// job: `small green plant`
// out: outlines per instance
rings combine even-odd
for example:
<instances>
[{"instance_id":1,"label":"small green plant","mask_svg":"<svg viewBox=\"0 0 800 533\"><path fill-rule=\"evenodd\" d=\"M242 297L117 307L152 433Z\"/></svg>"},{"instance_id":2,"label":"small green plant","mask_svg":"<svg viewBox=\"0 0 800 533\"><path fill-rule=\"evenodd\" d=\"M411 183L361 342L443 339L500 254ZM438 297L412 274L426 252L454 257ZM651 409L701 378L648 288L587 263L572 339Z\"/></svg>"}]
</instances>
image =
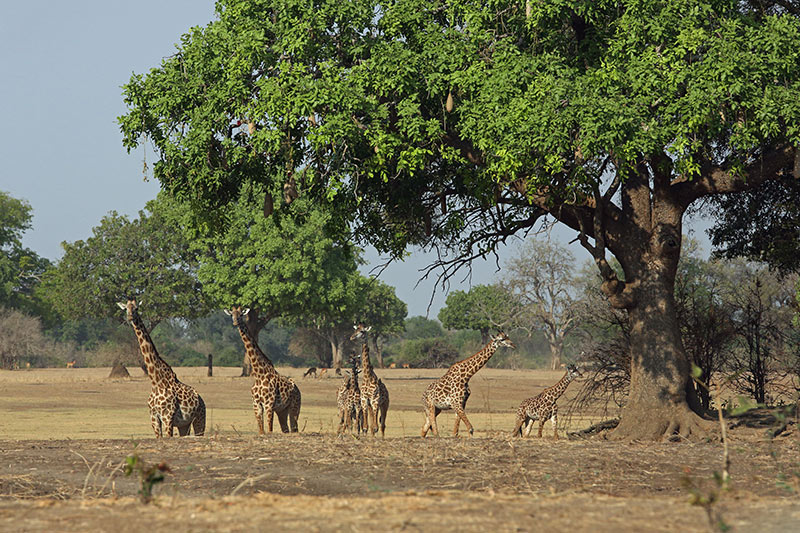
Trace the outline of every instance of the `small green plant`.
<instances>
[{"instance_id":1,"label":"small green plant","mask_svg":"<svg viewBox=\"0 0 800 533\"><path fill-rule=\"evenodd\" d=\"M726 532L730 530L730 526L725 523L718 508L714 506L719 500L721 492L726 489L726 482L721 474L715 471L713 474L716 488L706 491L697 486L687 472L682 479L682 483L684 487L689 493L689 501L690 505L699 506L705 510L710 525L713 530L722 532Z\"/></svg>"},{"instance_id":2,"label":"small green plant","mask_svg":"<svg viewBox=\"0 0 800 533\"><path fill-rule=\"evenodd\" d=\"M141 458L134 448L134 452L125 459L124 473L126 477L130 476L134 473L138 473L141 483L141 487L138 493L143 503L147 504L152 500L153 496L152 492L155 485L164 481L165 473L171 472L170 467L164 462L148 466Z\"/></svg>"}]
</instances>

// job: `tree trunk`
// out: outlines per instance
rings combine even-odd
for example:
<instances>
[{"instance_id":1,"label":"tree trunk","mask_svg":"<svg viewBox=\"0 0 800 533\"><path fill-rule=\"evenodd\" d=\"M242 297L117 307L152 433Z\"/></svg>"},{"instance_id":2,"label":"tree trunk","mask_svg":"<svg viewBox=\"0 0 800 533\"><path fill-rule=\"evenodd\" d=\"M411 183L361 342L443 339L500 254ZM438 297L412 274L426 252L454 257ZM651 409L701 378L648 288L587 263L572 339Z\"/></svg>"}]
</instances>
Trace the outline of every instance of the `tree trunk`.
<instances>
[{"instance_id":1,"label":"tree trunk","mask_svg":"<svg viewBox=\"0 0 800 533\"><path fill-rule=\"evenodd\" d=\"M334 332L329 336L329 341L331 346L332 358L332 368L342 368L342 343L340 338Z\"/></svg>"},{"instance_id":2,"label":"tree trunk","mask_svg":"<svg viewBox=\"0 0 800 533\"><path fill-rule=\"evenodd\" d=\"M556 370L560 368L562 361L563 343L563 339L559 339L558 341L549 343L550 347L551 355L551 370Z\"/></svg>"},{"instance_id":3,"label":"tree trunk","mask_svg":"<svg viewBox=\"0 0 800 533\"><path fill-rule=\"evenodd\" d=\"M629 398L622 410L620 423L612 437L623 439L644 439L648 440L669 439L707 433L706 425L692 409L690 404L697 404L696 397L690 398L687 392L692 388L690 382L690 366L682 344L674 301L673 290L674 280L655 276L641 283L637 305L629 308L631 327L631 381Z\"/></svg>"},{"instance_id":4,"label":"tree trunk","mask_svg":"<svg viewBox=\"0 0 800 533\"><path fill-rule=\"evenodd\" d=\"M376 335L370 335L369 337L370 349L371 353L375 355L377 363L379 368L384 368L384 364L381 350L378 344Z\"/></svg>"}]
</instances>

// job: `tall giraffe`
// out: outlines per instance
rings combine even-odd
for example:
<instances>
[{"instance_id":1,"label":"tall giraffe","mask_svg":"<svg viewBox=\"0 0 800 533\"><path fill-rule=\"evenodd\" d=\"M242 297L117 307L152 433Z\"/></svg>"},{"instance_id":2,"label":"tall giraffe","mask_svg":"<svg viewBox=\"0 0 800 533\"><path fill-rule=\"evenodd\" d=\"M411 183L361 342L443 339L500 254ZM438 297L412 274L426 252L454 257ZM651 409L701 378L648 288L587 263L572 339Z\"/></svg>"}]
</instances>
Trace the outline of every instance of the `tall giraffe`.
<instances>
[{"instance_id":1,"label":"tall giraffe","mask_svg":"<svg viewBox=\"0 0 800 533\"><path fill-rule=\"evenodd\" d=\"M260 349L257 344L252 338L243 318L250 310L235 306L229 311L224 312L232 317L233 325L238 329L251 365L254 384L251 390L255 415L258 427L259 435L264 435L264 419L266 418L269 432L273 432L273 413L277 415L282 432L286 433L290 431L289 424L292 432L298 432L298 419L301 406L301 394L294 381L287 377L279 374L275 369L271 361Z\"/></svg>"},{"instance_id":2,"label":"tall giraffe","mask_svg":"<svg viewBox=\"0 0 800 533\"><path fill-rule=\"evenodd\" d=\"M470 395L468 383L470 378L486 364L499 347L516 347L504 332L494 335L483 349L468 358L453 364L443 376L431 384L424 393L422 398L426 420L421 432L422 437L426 436L429 429L432 429L434 435L438 437L439 433L436 418L442 410L454 409L457 415L454 430L454 436L458 435L459 425L462 420L472 436L473 428L464 411L466 403Z\"/></svg>"},{"instance_id":3,"label":"tall giraffe","mask_svg":"<svg viewBox=\"0 0 800 533\"><path fill-rule=\"evenodd\" d=\"M361 433L362 428L365 432L363 412L361 408L360 394L360 390L358 382L358 365L359 359L354 352L350 358L351 368L351 374L347 376L337 392L337 403L339 411L340 423L337 434L342 434L345 430L349 430L352 434L352 423L354 419L356 423L355 429L357 434Z\"/></svg>"},{"instance_id":4,"label":"tall giraffe","mask_svg":"<svg viewBox=\"0 0 800 533\"><path fill-rule=\"evenodd\" d=\"M173 436L173 428L177 428L180 436L186 436L192 427L196 436L204 435L206 416L206 408L203 400L194 388L179 381L173 370L159 355L140 317L136 300L129 298L125 304L119 302L118 306L126 311L126 318L135 331L143 358L146 371L151 380L151 391L148 401L152 426L157 438Z\"/></svg>"},{"instance_id":5,"label":"tall giraffe","mask_svg":"<svg viewBox=\"0 0 800 533\"><path fill-rule=\"evenodd\" d=\"M386 416L389 406L389 394L387 388L375 373L369 355L368 340L367 336L372 327L365 327L362 323L354 326L355 331L349 339L353 341L363 339L361 359L362 367L361 407L366 419L367 432L371 430L372 436L376 433L380 424L381 437L385 437Z\"/></svg>"},{"instance_id":6,"label":"tall giraffe","mask_svg":"<svg viewBox=\"0 0 800 533\"><path fill-rule=\"evenodd\" d=\"M522 435L522 428L527 424L524 436L529 437L535 420L539 420L538 437L542 437L542 432L545 421L549 418L552 422L554 433L554 438L558 440L557 427L557 400L565 391L572 380L582 375L575 365L569 364L566 373L559 382L543 391L535 397L529 398L523 401L518 408L515 428L512 432L512 436Z\"/></svg>"}]
</instances>

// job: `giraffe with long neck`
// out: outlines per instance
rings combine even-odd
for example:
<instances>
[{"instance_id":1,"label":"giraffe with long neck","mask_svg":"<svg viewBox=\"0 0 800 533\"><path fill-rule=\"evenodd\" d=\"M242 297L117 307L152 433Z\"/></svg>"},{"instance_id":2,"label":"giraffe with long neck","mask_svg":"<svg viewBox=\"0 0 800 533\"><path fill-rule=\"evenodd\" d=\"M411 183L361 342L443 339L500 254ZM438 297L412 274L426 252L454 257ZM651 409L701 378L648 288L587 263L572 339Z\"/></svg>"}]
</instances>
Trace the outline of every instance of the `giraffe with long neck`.
<instances>
[{"instance_id":1,"label":"giraffe with long neck","mask_svg":"<svg viewBox=\"0 0 800 533\"><path fill-rule=\"evenodd\" d=\"M360 388L358 382L358 375L359 371L358 366L359 358L354 354L350 357L351 369L351 374L347 376L337 392L337 403L339 411L340 423L337 434L341 434L345 431L350 431L352 434L353 424L354 419L355 423L356 434L361 433L362 428L365 432L363 412L361 408L360 393Z\"/></svg>"},{"instance_id":2,"label":"giraffe with long neck","mask_svg":"<svg viewBox=\"0 0 800 533\"><path fill-rule=\"evenodd\" d=\"M371 328L361 324L354 326L355 332L351 335L350 340L354 341L359 339L363 340L361 357L362 373L361 398L361 407L366 419L367 431L374 435L380 425L381 436L385 437L386 416L389 406L389 395L388 390L381 380L376 375L369 356L368 333Z\"/></svg>"},{"instance_id":3,"label":"giraffe with long neck","mask_svg":"<svg viewBox=\"0 0 800 533\"><path fill-rule=\"evenodd\" d=\"M266 419L269 433L273 431L273 414L277 415L282 432L298 432L298 420L301 404L301 394L294 381L287 377L279 374L274 367L271 360L264 354L251 336L244 319L250 310L235 306L229 311L224 312L232 317L233 325L238 329L251 365L254 384L251 390L253 401L253 407L258 427L259 435L264 435L264 419Z\"/></svg>"},{"instance_id":4,"label":"giraffe with long neck","mask_svg":"<svg viewBox=\"0 0 800 533\"><path fill-rule=\"evenodd\" d=\"M429 386L423 395L422 399L426 420L421 432L422 437L426 436L429 428L437 438L439 434L436 418L442 410L454 409L456 413L454 436L458 436L459 424L463 421L471 437L474 432L473 428L464 411L470 392L468 383L471 377L485 365L499 347L507 347L514 348L515 346L505 333L500 332L494 335L483 349L468 358L453 364L444 375Z\"/></svg>"},{"instance_id":5,"label":"giraffe with long neck","mask_svg":"<svg viewBox=\"0 0 800 533\"><path fill-rule=\"evenodd\" d=\"M172 437L174 428L177 428L180 436L186 436L192 428L196 436L204 436L206 413L206 408L203 400L195 389L181 382L172 369L159 355L151 338L138 312L138 305L135 299L129 299L125 304L118 303L119 307L126 310L126 318L131 324L136 334L146 371L151 380L151 391L148 401L153 429L157 438L164 437Z\"/></svg>"},{"instance_id":6,"label":"giraffe with long neck","mask_svg":"<svg viewBox=\"0 0 800 533\"><path fill-rule=\"evenodd\" d=\"M529 398L522 402L518 408L515 427L511 436L523 435L522 427L527 425L524 436L529 437L535 420L539 421L538 437L542 437L543 426L546 420L550 419L553 426L554 438L558 440L557 427L557 400L565 391L571 382L581 374L575 365L567 365L567 371L560 381L543 391L535 397Z\"/></svg>"}]
</instances>

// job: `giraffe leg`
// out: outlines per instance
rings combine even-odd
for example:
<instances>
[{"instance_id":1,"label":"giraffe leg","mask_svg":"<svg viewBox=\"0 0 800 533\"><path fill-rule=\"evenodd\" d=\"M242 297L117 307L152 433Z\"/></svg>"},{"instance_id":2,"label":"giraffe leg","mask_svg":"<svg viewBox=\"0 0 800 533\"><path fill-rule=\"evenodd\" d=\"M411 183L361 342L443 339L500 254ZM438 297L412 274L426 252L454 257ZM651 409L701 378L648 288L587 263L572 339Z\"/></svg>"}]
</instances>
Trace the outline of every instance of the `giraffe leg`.
<instances>
[{"instance_id":1,"label":"giraffe leg","mask_svg":"<svg viewBox=\"0 0 800 533\"><path fill-rule=\"evenodd\" d=\"M277 416L281 430L284 434L289 432L288 419L288 409L285 410L277 412Z\"/></svg>"},{"instance_id":2,"label":"giraffe leg","mask_svg":"<svg viewBox=\"0 0 800 533\"><path fill-rule=\"evenodd\" d=\"M193 431L195 436L204 436L206 421L206 410L205 405L202 399L203 398L199 398L200 404L192 421L192 425Z\"/></svg>"},{"instance_id":3,"label":"giraffe leg","mask_svg":"<svg viewBox=\"0 0 800 533\"><path fill-rule=\"evenodd\" d=\"M542 437L542 433L545 421L545 418L541 417L539 421L538 436L540 438Z\"/></svg>"},{"instance_id":4,"label":"giraffe leg","mask_svg":"<svg viewBox=\"0 0 800 533\"><path fill-rule=\"evenodd\" d=\"M426 437L428 430L433 430L433 426L435 422L435 407L426 403L424 406L424 413L426 420L421 432L422 438ZM438 436L436 432L434 432L434 436Z\"/></svg>"},{"instance_id":5,"label":"giraffe leg","mask_svg":"<svg viewBox=\"0 0 800 533\"><path fill-rule=\"evenodd\" d=\"M457 419L454 434L455 438L458 434L458 419L463 420L463 421L469 432L470 437L473 436L474 430L472 425L467 418L463 408L456 408Z\"/></svg>"},{"instance_id":6,"label":"giraffe leg","mask_svg":"<svg viewBox=\"0 0 800 533\"><path fill-rule=\"evenodd\" d=\"M375 436L378 431L378 406L375 402L371 402L369 413L370 421L370 432L372 436Z\"/></svg>"},{"instance_id":7,"label":"giraffe leg","mask_svg":"<svg viewBox=\"0 0 800 533\"><path fill-rule=\"evenodd\" d=\"M265 435L264 429L264 425L263 412L262 406L258 403L254 402L254 410L257 423L257 427L259 435Z\"/></svg>"},{"instance_id":8,"label":"giraffe leg","mask_svg":"<svg viewBox=\"0 0 800 533\"><path fill-rule=\"evenodd\" d=\"M386 419L386 415L388 410L388 402L385 402L380 409L380 424L381 438L385 438Z\"/></svg>"},{"instance_id":9,"label":"giraffe leg","mask_svg":"<svg viewBox=\"0 0 800 533\"><path fill-rule=\"evenodd\" d=\"M551 420L552 426L553 424L554 438L556 440L558 440L557 425L557 410L558 409L554 408L552 413Z\"/></svg>"},{"instance_id":10,"label":"giraffe leg","mask_svg":"<svg viewBox=\"0 0 800 533\"><path fill-rule=\"evenodd\" d=\"M273 431L273 425L274 421L273 419L274 409L272 404L265 409L264 417L266 421L267 425L267 431L272 434Z\"/></svg>"},{"instance_id":11,"label":"giraffe leg","mask_svg":"<svg viewBox=\"0 0 800 533\"><path fill-rule=\"evenodd\" d=\"M522 426L523 426L525 422L525 418L523 417L519 417L518 415L515 426L512 432L512 437L521 436L522 436Z\"/></svg>"},{"instance_id":12,"label":"giraffe leg","mask_svg":"<svg viewBox=\"0 0 800 533\"><path fill-rule=\"evenodd\" d=\"M299 390L300 389L296 389L297 393L296 396L296 400L292 404L289 411L290 415L290 426L291 432L297 433L299 430L298 424L299 414L301 407L301 396Z\"/></svg>"},{"instance_id":13,"label":"giraffe leg","mask_svg":"<svg viewBox=\"0 0 800 533\"><path fill-rule=\"evenodd\" d=\"M159 417L156 412L151 410L151 425L154 431L156 439L162 437L161 425Z\"/></svg>"},{"instance_id":14,"label":"giraffe leg","mask_svg":"<svg viewBox=\"0 0 800 533\"><path fill-rule=\"evenodd\" d=\"M524 436L525 438L529 437L534 425L534 419L530 418L526 418L525 423L525 429Z\"/></svg>"}]
</instances>

